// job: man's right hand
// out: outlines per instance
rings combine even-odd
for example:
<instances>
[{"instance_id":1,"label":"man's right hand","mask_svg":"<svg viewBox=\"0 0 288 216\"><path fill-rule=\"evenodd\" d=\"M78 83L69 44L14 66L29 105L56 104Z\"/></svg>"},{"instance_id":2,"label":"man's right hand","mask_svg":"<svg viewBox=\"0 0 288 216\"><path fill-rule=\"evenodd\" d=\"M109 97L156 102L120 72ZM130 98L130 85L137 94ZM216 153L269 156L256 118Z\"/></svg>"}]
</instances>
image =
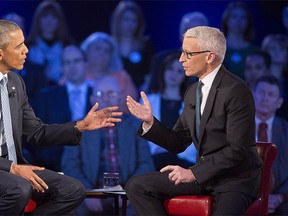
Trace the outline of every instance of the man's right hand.
<instances>
[{"instance_id":1,"label":"man's right hand","mask_svg":"<svg viewBox=\"0 0 288 216\"><path fill-rule=\"evenodd\" d=\"M133 115L144 122L143 126L146 128L150 127L153 125L154 119L152 113L152 109L149 101L146 95L142 90L140 94L143 101L143 104L141 104L134 100L131 96L127 96L127 106L131 114Z\"/></svg>"},{"instance_id":2,"label":"man's right hand","mask_svg":"<svg viewBox=\"0 0 288 216\"><path fill-rule=\"evenodd\" d=\"M44 193L48 188L48 185L36 174L32 171L35 170L43 170L46 168L36 166L24 165L19 165L12 163L10 171L10 173L21 176L22 177L28 180L32 185L33 189L38 190L36 191Z\"/></svg>"}]
</instances>

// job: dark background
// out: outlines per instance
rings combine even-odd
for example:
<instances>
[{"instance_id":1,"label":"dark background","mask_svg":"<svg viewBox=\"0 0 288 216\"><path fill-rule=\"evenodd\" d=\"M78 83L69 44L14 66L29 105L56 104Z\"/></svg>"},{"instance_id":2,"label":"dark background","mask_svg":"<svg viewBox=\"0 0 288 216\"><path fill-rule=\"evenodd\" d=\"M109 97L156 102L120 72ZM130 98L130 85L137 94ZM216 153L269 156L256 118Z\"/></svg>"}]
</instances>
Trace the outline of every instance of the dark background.
<instances>
[{"instance_id":1,"label":"dark background","mask_svg":"<svg viewBox=\"0 0 288 216\"><path fill-rule=\"evenodd\" d=\"M151 38L154 43L156 52L162 49L180 47L178 28L181 18L185 13L193 11L200 11L207 15L211 26L221 28L221 16L226 7L231 1L202 1L198 0L182 1L171 0L143 1L135 1L142 7L146 21L146 32ZM58 2L63 6L70 31L79 43L92 32L99 31L110 32L109 25L112 12L119 1L80 0L76 1L62 0ZM254 42L259 46L264 36L271 33L286 33L282 24L281 15L282 8L288 5L288 1L244 1L250 8L253 15L256 32L256 36ZM26 26L26 34L29 30L34 11L40 1L25 0L19 1L0 1L0 17L10 12L15 12L21 15L25 18Z\"/></svg>"}]
</instances>

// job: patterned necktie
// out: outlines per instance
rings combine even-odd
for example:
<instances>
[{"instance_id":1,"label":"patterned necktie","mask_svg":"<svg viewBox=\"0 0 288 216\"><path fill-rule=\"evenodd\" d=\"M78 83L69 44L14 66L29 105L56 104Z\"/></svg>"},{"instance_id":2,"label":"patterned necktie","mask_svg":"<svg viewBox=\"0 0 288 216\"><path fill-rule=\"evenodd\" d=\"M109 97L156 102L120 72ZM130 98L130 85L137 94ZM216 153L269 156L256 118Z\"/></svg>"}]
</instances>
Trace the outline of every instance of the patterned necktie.
<instances>
[{"instance_id":1,"label":"patterned necktie","mask_svg":"<svg viewBox=\"0 0 288 216\"><path fill-rule=\"evenodd\" d=\"M17 163L17 159L14 141L13 137L12 124L11 117L9 100L7 88L7 78L5 77L4 76L0 83L1 87L1 100L2 112L1 119L3 119L3 125L2 138L2 150L4 152L6 147L8 151L8 159L14 162L15 163ZM6 145L7 147L4 146ZM3 156L3 152L2 153Z\"/></svg>"},{"instance_id":2,"label":"patterned necktie","mask_svg":"<svg viewBox=\"0 0 288 216\"><path fill-rule=\"evenodd\" d=\"M200 126L201 114L201 110L202 94L202 88L204 84L200 81L199 81L197 86L196 93L196 122L195 120L196 124L196 133L197 137L199 136Z\"/></svg>"},{"instance_id":3,"label":"patterned necktie","mask_svg":"<svg viewBox=\"0 0 288 216\"><path fill-rule=\"evenodd\" d=\"M1 138L0 136L1 148L1 156L5 158L8 156L8 152L7 145L4 133L4 128L3 119L2 108L0 114L1 115L0 118L0 134ZM0 103L1 105L1 101L0 99Z\"/></svg>"},{"instance_id":4,"label":"patterned necktie","mask_svg":"<svg viewBox=\"0 0 288 216\"><path fill-rule=\"evenodd\" d=\"M107 150L108 168L109 172L118 172L118 158L116 146L116 136L115 129L114 127L110 127L105 129L106 133L107 141L106 150Z\"/></svg>"},{"instance_id":5,"label":"patterned necktie","mask_svg":"<svg viewBox=\"0 0 288 216\"><path fill-rule=\"evenodd\" d=\"M258 135L258 141L268 142L267 128L268 128L267 124L264 122L263 122L259 124L258 128L258 132L257 137Z\"/></svg>"},{"instance_id":6,"label":"patterned necktie","mask_svg":"<svg viewBox=\"0 0 288 216\"><path fill-rule=\"evenodd\" d=\"M71 91L71 103L70 108L72 115L72 120L74 121L79 120L83 118L84 108L84 107L81 100L81 90L79 89L75 89Z\"/></svg>"}]
</instances>

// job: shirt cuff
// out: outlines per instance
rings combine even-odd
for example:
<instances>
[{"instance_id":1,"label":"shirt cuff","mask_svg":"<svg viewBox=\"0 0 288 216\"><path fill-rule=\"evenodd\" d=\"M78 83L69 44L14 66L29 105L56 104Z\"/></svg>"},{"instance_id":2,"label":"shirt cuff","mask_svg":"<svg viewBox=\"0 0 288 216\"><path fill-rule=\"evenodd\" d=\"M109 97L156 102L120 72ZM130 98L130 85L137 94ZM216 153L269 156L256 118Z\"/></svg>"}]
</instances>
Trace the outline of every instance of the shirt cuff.
<instances>
[{"instance_id":1,"label":"shirt cuff","mask_svg":"<svg viewBox=\"0 0 288 216\"><path fill-rule=\"evenodd\" d=\"M146 134L148 132L152 126L152 124L150 127L146 128L145 129L142 123L142 131L143 129L142 135Z\"/></svg>"}]
</instances>

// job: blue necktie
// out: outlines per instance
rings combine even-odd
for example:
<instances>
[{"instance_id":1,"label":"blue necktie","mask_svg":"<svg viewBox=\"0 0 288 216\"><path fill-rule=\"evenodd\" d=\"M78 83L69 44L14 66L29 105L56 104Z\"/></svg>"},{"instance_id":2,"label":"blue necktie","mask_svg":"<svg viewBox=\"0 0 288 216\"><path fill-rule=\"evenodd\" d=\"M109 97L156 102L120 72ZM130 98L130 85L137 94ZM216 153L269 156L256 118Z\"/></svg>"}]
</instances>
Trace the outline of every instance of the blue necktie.
<instances>
[{"instance_id":1,"label":"blue necktie","mask_svg":"<svg viewBox=\"0 0 288 216\"><path fill-rule=\"evenodd\" d=\"M196 128L196 133L198 139L200 128L201 112L202 93L202 91L203 83L199 80L196 91L196 126L195 124Z\"/></svg>"},{"instance_id":2,"label":"blue necktie","mask_svg":"<svg viewBox=\"0 0 288 216\"><path fill-rule=\"evenodd\" d=\"M12 124L11 117L9 100L7 88L7 78L5 77L4 76L0 83L1 85L1 98L2 112L1 119L3 119L3 126L4 124L2 135L2 156L4 152L7 144L8 155L8 159L14 162L15 163L17 163L17 159L14 141L13 137Z\"/></svg>"},{"instance_id":3,"label":"blue necktie","mask_svg":"<svg viewBox=\"0 0 288 216\"><path fill-rule=\"evenodd\" d=\"M79 120L83 118L84 108L84 106L81 99L81 95L82 93L80 89L75 89L71 91L71 103L70 108L72 115L72 120L74 121Z\"/></svg>"}]
</instances>

